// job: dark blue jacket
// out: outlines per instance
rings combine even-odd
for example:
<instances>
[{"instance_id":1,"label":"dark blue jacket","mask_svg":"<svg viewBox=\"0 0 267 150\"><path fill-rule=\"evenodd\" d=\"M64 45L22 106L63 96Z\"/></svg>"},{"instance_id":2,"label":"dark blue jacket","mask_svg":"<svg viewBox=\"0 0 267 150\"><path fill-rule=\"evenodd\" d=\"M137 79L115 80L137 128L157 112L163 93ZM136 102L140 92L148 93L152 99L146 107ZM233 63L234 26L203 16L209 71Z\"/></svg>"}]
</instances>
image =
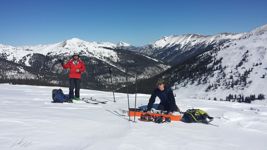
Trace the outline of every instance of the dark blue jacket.
<instances>
[{"instance_id":1,"label":"dark blue jacket","mask_svg":"<svg viewBox=\"0 0 267 150\"><path fill-rule=\"evenodd\" d=\"M148 111L152 109L153 105L155 102L156 97L159 97L160 101L159 107L162 107L157 109L171 112L173 111L177 111L179 110L176 104L174 95L172 89L168 87L167 88L166 86L164 91L160 91L158 88L154 90L150 98L147 108Z\"/></svg>"}]
</instances>

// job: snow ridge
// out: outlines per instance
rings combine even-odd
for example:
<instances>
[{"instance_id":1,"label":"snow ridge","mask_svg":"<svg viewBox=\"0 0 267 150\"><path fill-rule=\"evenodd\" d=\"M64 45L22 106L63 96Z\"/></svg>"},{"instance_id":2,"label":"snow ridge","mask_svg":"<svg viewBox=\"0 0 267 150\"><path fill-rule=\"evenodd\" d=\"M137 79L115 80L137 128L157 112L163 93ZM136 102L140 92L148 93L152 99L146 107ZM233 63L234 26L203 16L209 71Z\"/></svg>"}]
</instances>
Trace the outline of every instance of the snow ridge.
<instances>
[{"instance_id":1,"label":"snow ridge","mask_svg":"<svg viewBox=\"0 0 267 150\"><path fill-rule=\"evenodd\" d=\"M7 45L0 45L0 53L5 56L6 59L10 61L18 62L24 58L27 57L31 57L34 53L46 55L71 55L74 53L79 53L82 55L93 57L106 62L112 61L116 62L120 60L119 59L116 52L110 49L113 49L119 46L130 46L129 44L122 42L115 44L108 42L90 42L82 40L78 38L71 38L73 39L66 40L62 42L51 44L43 45L27 46L23 46L15 47ZM26 62L25 62L28 66L30 64Z\"/></svg>"}]
</instances>

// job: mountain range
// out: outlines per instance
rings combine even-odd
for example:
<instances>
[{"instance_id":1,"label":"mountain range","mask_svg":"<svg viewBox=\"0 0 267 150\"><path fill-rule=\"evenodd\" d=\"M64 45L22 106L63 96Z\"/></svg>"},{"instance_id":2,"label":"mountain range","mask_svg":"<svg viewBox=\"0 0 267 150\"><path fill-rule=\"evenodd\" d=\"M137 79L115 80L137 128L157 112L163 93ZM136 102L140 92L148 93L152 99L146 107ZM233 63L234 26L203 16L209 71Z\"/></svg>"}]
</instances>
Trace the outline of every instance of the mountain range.
<instances>
[{"instance_id":1,"label":"mountain range","mask_svg":"<svg viewBox=\"0 0 267 150\"><path fill-rule=\"evenodd\" d=\"M86 72L83 76L83 88L106 89L110 82L110 76L109 69L111 69L113 78L116 84L121 84L127 82L125 77L127 74L129 81L133 81L136 74L142 78L148 78L169 68L169 65L145 55L121 49L129 45L123 42L116 44L105 42L102 43L85 41L77 38L73 38L59 43L45 45L29 46L16 47L5 45L0 45L0 57L1 55L0 63L2 64L0 69L1 73L0 73L2 82L11 81L12 79L14 83L22 82L27 84L27 82L33 83L43 82L39 84L43 84L68 85L67 76L67 71L63 70L58 60L62 59L66 61L75 53L79 53L86 65Z\"/></svg>"},{"instance_id":2,"label":"mountain range","mask_svg":"<svg viewBox=\"0 0 267 150\"><path fill-rule=\"evenodd\" d=\"M166 80L168 84L181 93L180 96L219 99L223 99L229 95L241 95L247 96L253 94L266 94L267 56L267 24L249 32L239 33L224 33L213 35L207 35L191 34L166 36L150 44L144 46L138 47L122 42L116 44L108 42L90 42L75 38L53 44L30 46L23 46L17 47L6 45L0 45L0 72L1 82L5 82L29 84L68 85L67 76L67 71L62 69L57 60L62 59L68 60L72 54L78 52L86 63L87 70L83 77L83 87L93 89L126 91L135 92L135 86L133 83L137 74L138 80L138 92L145 93L150 93L154 86L157 79L162 78ZM111 84L110 80L109 67L112 71L113 83ZM128 81L125 80L128 76Z\"/></svg>"},{"instance_id":3,"label":"mountain range","mask_svg":"<svg viewBox=\"0 0 267 150\"><path fill-rule=\"evenodd\" d=\"M227 98L235 96L241 98L249 97L257 95L267 95L267 81L266 77L267 73L267 25L264 25L249 32L237 34L223 34L214 36L196 36L201 37L198 41L190 37L190 35L166 37L147 47L155 48L154 50L140 49L140 53L146 53L150 56L156 56L159 60L163 60L167 57L178 57L172 61L172 67L165 71L149 79L142 80L138 83L140 92L149 93L154 86L157 79L162 78L168 82L180 95L176 96L186 97L190 97L207 99L226 100ZM209 40L202 41L204 37ZM172 56L168 54L173 53ZM182 37L189 37L187 38L181 38ZM134 86L129 88L134 88Z\"/></svg>"}]
</instances>

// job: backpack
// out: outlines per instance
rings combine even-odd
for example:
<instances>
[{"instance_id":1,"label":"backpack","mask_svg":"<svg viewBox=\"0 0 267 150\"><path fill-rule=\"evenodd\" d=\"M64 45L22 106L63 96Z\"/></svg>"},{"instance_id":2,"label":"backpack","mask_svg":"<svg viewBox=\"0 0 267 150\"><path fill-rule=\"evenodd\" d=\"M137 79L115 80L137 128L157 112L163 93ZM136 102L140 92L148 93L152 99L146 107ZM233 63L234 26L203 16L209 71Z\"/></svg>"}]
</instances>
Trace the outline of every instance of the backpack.
<instances>
[{"instance_id":1,"label":"backpack","mask_svg":"<svg viewBox=\"0 0 267 150\"><path fill-rule=\"evenodd\" d=\"M183 114L182 121L188 123L195 123L193 122L199 123L203 123L207 124L213 120L213 117L210 117L204 110L198 109L190 109L188 110Z\"/></svg>"},{"instance_id":2,"label":"backpack","mask_svg":"<svg viewBox=\"0 0 267 150\"><path fill-rule=\"evenodd\" d=\"M52 98L54 103L62 103L68 101L69 97L68 99L68 96L63 93L62 89L53 89L52 92Z\"/></svg>"}]
</instances>

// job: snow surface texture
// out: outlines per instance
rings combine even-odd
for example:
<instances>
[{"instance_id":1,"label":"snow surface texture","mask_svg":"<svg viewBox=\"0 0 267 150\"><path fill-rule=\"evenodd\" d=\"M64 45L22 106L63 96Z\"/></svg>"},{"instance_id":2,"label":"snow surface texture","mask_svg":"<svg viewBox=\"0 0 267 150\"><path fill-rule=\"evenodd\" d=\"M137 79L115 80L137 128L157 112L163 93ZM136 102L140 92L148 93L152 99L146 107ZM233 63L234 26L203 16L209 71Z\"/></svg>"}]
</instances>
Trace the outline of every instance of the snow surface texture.
<instances>
[{"instance_id":1,"label":"snow surface texture","mask_svg":"<svg viewBox=\"0 0 267 150\"><path fill-rule=\"evenodd\" d=\"M127 104L126 95L116 93L117 103L112 102L112 93L88 90L81 90L82 97L92 97L102 100L110 101L105 105L75 104L57 104L51 103L51 90L56 87L43 87L0 84L1 93L0 108L0 150L7 150L11 149L22 150L89 150L93 149L98 150L159 150L165 149L172 150L190 150L194 149L201 150L253 150L266 150L267 126L267 104L246 104L222 102L206 101L194 99L177 99L177 105L184 111L189 108L200 108L206 110L210 115L215 117L214 123L219 127L203 124L188 124L181 122L174 122L163 124L159 124L143 122L138 121L138 123L128 122L126 116L116 115L116 112L120 113L127 108ZM138 94L138 106L146 105L149 95ZM133 106L134 95L130 95L131 101L131 105ZM67 93L68 91L65 87L63 92Z\"/></svg>"}]
</instances>

